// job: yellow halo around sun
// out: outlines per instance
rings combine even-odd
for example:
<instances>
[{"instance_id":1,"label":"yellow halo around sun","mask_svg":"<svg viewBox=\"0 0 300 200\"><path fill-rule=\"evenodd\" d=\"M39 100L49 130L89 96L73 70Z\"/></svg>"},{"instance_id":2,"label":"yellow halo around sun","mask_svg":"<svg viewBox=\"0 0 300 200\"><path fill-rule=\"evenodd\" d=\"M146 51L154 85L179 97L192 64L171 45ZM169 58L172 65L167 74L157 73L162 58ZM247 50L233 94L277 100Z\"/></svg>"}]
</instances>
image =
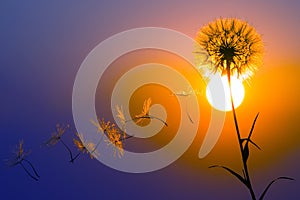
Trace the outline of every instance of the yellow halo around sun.
<instances>
[{"instance_id":1,"label":"yellow halo around sun","mask_svg":"<svg viewBox=\"0 0 300 200\"><path fill-rule=\"evenodd\" d=\"M206 96L210 105L214 108L221 111L231 111L232 109L230 97L230 91L227 76L223 76L221 77L217 75L214 75L210 80L207 86L206 91ZM234 107L237 108L242 102L244 98L245 92L244 87L241 80L237 79L235 76L231 76L231 84L233 97Z\"/></svg>"}]
</instances>

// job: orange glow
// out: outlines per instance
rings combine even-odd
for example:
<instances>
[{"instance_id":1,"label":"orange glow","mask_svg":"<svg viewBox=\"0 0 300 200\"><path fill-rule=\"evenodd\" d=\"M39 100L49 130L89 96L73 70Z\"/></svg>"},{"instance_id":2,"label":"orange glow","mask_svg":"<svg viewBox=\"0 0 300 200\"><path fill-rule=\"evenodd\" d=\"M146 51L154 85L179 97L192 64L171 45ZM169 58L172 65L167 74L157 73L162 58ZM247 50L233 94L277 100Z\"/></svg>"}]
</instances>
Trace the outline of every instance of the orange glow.
<instances>
[{"instance_id":1,"label":"orange glow","mask_svg":"<svg viewBox=\"0 0 300 200\"><path fill-rule=\"evenodd\" d=\"M255 76L250 80L250 84L245 86L245 97L242 103L237 110L238 120L242 137L247 136L254 118L258 111L260 114L252 138L264 151L261 151L251 148L250 166L257 168L265 166L269 166L273 163L284 157L286 153L300 147L300 137L299 133L300 127L298 116L300 112L299 101L300 103L300 94L299 89L296 89L299 82L300 69L294 64L276 67L269 63L261 67ZM226 119L223 131L216 145L210 153L204 159L200 160L197 156L210 122L211 112L211 107L208 102L205 95L206 84L197 71L188 63L180 57L164 51L148 49L131 52L122 56L111 64L99 83L96 98L96 110L101 110L104 114L98 113L99 117L110 114L110 96L105 94L110 94L116 81L127 71L132 68L141 64L157 62L171 67L177 70L187 78L191 83L194 90L200 91L197 96L200 109L200 121L197 136L192 145L180 160L186 165L207 171L208 166L214 163L233 166L233 168L239 169L241 164L236 135L234 131L234 126L233 119L231 114L226 115ZM138 115L142 108L144 100L151 97L153 104L160 104L165 107L167 114L167 122L170 127L164 127L161 132L151 138L130 140L126 144L125 149L141 152L160 148L173 138L180 123L180 110L178 102L167 88L157 85L146 85L139 88L130 99L130 105L129 105L131 116ZM147 125L147 121L145 121L143 125Z\"/></svg>"},{"instance_id":2,"label":"orange glow","mask_svg":"<svg viewBox=\"0 0 300 200\"><path fill-rule=\"evenodd\" d=\"M218 110L223 111L231 111L232 109L231 102L229 85L228 83L227 76L222 76L220 80L216 75L212 76L207 86L206 91L206 96L211 106ZM245 93L243 85L241 80L237 79L235 76L231 76L231 86L234 104L234 107L237 108L240 106L244 98Z\"/></svg>"}]
</instances>

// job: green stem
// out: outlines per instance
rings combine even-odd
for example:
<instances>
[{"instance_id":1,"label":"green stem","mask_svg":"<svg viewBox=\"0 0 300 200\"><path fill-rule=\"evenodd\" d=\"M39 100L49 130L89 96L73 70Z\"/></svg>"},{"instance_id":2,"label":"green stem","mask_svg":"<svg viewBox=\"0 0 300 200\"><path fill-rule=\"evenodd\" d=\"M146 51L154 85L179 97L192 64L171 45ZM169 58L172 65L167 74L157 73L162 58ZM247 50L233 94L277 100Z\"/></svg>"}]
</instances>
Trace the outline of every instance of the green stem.
<instances>
[{"instance_id":1,"label":"green stem","mask_svg":"<svg viewBox=\"0 0 300 200\"><path fill-rule=\"evenodd\" d=\"M247 186L250 192L252 199L252 200L256 200L255 194L251 183L249 174L248 169L247 163L246 162L243 158L243 147L240 133L238 124L237 117L235 110L233 99L231 84L230 74L230 70L231 69L227 70L227 75L230 92L230 96L232 109L234 119L235 127L237 134L239 144L241 155L243 161L243 165L245 177L247 182Z\"/></svg>"}]
</instances>

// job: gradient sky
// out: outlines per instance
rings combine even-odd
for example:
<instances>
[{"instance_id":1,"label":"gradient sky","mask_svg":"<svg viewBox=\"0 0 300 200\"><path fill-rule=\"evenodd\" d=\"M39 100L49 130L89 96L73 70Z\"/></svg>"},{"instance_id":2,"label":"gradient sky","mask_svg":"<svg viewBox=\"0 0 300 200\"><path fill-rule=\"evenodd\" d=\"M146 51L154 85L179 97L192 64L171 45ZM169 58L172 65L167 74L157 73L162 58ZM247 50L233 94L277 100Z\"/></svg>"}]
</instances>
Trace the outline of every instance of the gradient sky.
<instances>
[{"instance_id":1,"label":"gradient sky","mask_svg":"<svg viewBox=\"0 0 300 200\"><path fill-rule=\"evenodd\" d=\"M266 199L300 199L300 168L300 125L298 116L300 112L299 69L300 1L295 0L253 1L178 1L87 1L9 1L1 0L0 5L0 22L1 30L0 39L1 93L0 107L1 134L0 157L2 161L8 157L20 139L24 139L26 149L33 150L29 158L35 165L41 175L41 180L37 183L31 180L20 167L9 168L0 163L0 193L3 199L148 199L248 199L248 193L240 183L223 171L208 169L211 164L224 164L239 169L235 159L236 142L231 134L233 130L232 117L228 115L222 135L214 150L203 160L198 160L197 153L205 133L201 132L205 128L207 119L202 119L199 133L192 147L176 162L162 170L145 174L127 174L108 168L96 160L90 160L87 156L83 156L72 165L67 162L67 154L61 145L50 148L42 148L41 144L50 136L58 122L73 123L72 112L72 89L77 71L87 54L99 43L112 35L131 28L150 26L156 26L174 29L194 38L200 27L219 17L235 17L246 20L261 34L265 45L265 57L264 64L246 89L245 101L237 111L242 123L241 129L247 131L257 111L261 113L255 132L254 140L262 147L262 151L252 150L250 168L256 193L260 193L270 180L279 176L289 176L298 180L293 182L279 182L272 187ZM201 104L205 114L208 108L204 100ZM118 75L120 71L112 69L112 73ZM70 136L65 137L70 140Z\"/></svg>"}]
</instances>

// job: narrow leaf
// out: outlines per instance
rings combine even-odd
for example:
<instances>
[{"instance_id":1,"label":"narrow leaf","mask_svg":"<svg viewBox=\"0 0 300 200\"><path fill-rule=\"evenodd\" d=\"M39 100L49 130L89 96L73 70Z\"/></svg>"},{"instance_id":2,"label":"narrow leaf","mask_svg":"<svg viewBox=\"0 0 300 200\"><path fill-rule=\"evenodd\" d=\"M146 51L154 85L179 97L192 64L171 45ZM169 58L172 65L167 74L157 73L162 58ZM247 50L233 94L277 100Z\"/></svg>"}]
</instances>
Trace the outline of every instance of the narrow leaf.
<instances>
[{"instance_id":1,"label":"narrow leaf","mask_svg":"<svg viewBox=\"0 0 300 200\"><path fill-rule=\"evenodd\" d=\"M241 139L242 143L245 141L247 141L254 145L254 146L260 150L262 149L255 143L251 140L247 139L249 138L243 138L245 139Z\"/></svg>"},{"instance_id":2,"label":"narrow leaf","mask_svg":"<svg viewBox=\"0 0 300 200\"><path fill-rule=\"evenodd\" d=\"M259 199L259 200L263 200L264 197L268 190L271 186L272 184L279 180L283 180L281 179L288 180L295 180L293 178L285 177L281 177L277 178L271 181L262 194Z\"/></svg>"},{"instance_id":3,"label":"narrow leaf","mask_svg":"<svg viewBox=\"0 0 300 200\"><path fill-rule=\"evenodd\" d=\"M211 168L222 168L226 170L241 181L242 183L248 187L247 181L239 174L229 168L224 166L215 165L213 166L208 167Z\"/></svg>"},{"instance_id":4,"label":"narrow leaf","mask_svg":"<svg viewBox=\"0 0 300 200\"><path fill-rule=\"evenodd\" d=\"M248 159L249 155L249 149L247 141L246 143L242 153L243 161L246 163Z\"/></svg>"},{"instance_id":5,"label":"narrow leaf","mask_svg":"<svg viewBox=\"0 0 300 200\"><path fill-rule=\"evenodd\" d=\"M262 149L255 143L251 140L249 140L250 143L254 145L254 146L260 150Z\"/></svg>"},{"instance_id":6,"label":"narrow leaf","mask_svg":"<svg viewBox=\"0 0 300 200\"><path fill-rule=\"evenodd\" d=\"M244 176L246 181L248 181L246 177L245 171L246 170L242 169L243 175Z\"/></svg>"},{"instance_id":7,"label":"narrow leaf","mask_svg":"<svg viewBox=\"0 0 300 200\"><path fill-rule=\"evenodd\" d=\"M253 132L256 121L259 115L259 113L258 113L255 118L253 123L249 134L247 139L242 139L241 142L245 141L246 140L245 146L244 146L242 154L244 164L245 163L246 163L249 157L249 145L248 147L249 142L253 143L254 145L260 149L255 143L250 140L252 139L250 139Z\"/></svg>"},{"instance_id":8,"label":"narrow leaf","mask_svg":"<svg viewBox=\"0 0 300 200\"><path fill-rule=\"evenodd\" d=\"M248 140L250 140L252 134L255 126L255 124L259 115L259 114L258 112L254 120L250 131L247 142L248 142Z\"/></svg>"}]
</instances>

